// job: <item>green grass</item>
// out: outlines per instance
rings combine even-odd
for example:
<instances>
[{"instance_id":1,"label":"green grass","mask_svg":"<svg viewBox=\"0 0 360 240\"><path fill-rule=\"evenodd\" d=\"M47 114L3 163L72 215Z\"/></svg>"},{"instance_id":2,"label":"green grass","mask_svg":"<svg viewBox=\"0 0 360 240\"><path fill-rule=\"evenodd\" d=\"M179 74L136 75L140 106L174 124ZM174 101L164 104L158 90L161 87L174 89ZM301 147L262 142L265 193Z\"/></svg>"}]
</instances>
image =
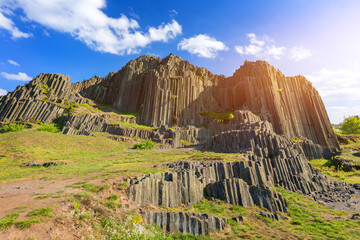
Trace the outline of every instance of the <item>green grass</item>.
<instances>
[{"instance_id":1,"label":"green grass","mask_svg":"<svg viewBox=\"0 0 360 240\"><path fill-rule=\"evenodd\" d=\"M350 183L360 183L360 171L358 170L348 171L336 170L336 169L331 160L323 159L315 159L310 161L311 166L312 165L323 172L327 175L339 181Z\"/></svg>"},{"instance_id":2,"label":"green grass","mask_svg":"<svg viewBox=\"0 0 360 240\"><path fill-rule=\"evenodd\" d=\"M34 199L44 199L49 198L53 196L53 193L48 193L50 194L43 194L39 195Z\"/></svg>"},{"instance_id":3,"label":"green grass","mask_svg":"<svg viewBox=\"0 0 360 240\"><path fill-rule=\"evenodd\" d=\"M52 214L53 208L48 207L50 208L44 208L36 209L27 214L28 218L23 220L17 221L15 220L19 217L20 213L21 212L15 212L8 215L1 219L0 220L0 231L1 231L12 226L13 225L18 228L22 230L29 227L33 224L35 223L39 223L44 221L46 220L42 217L52 217L51 212ZM25 209L20 209L23 210Z\"/></svg>"},{"instance_id":4,"label":"green grass","mask_svg":"<svg viewBox=\"0 0 360 240\"><path fill-rule=\"evenodd\" d=\"M201 151L168 151L160 152L156 150L150 150L146 151L129 149L132 147L132 143L114 141L104 136L94 137L88 136L66 135L35 131L20 131L22 132L0 134L0 165L2 170L0 172L0 183L5 182L32 179L55 179L60 177L65 178L77 176L84 176L96 173L100 175L107 176L107 178L123 176L130 176L163 171L167 168L156 166L155 164L189 159L193 160L216 159L227 161L234 160L244 160L243 154L230 154ZM37 163L42 163L51 161L55 162L68 163L67 165L59 165L46 168L42 167L32 168L20 166L22 162L33 161Z\"/></svg>"},{"instance_id":5,"label":"green grass","mask_svg":"<svg viewBox=\"0 0 360 240\"><path fill-rule=\"evenodd\" d=\"M156 144L150 139L145 139L147 140L143 140L139 143L136 143L133 148L135 149L148 150L154 149L156 146Z\"/></svg>"},{"instance_id":6,"label":"green grass","mask_svg":"<svg viewBox=\"0 0 360 240\"><path fill-rule=\"evenodd\" d=\"M347 218L346 220L342 219L337 220L335 217L343 216L348 213L341 211L336 211L325 206L319 204L299 194L290 192L284 189L276 188L279 193L287 199L289 205L288 208L288 215L291 219L286 225L287 231L296 233L297 231L299 235L304 234L308 236L311 236L316 239L357 239L360 234L360 221L352 220ZM284 222L274 221L268 223L270 227L284 227Z\"/></svg>"},{"instance_id":7,"label":"green grass","mask_svg":"<svg viewBox=\"0 0 360 240\"><path fill-rule=\"evenodd\" d=\"M49 207L45 208L42 208L36 209L28 213L28 216L32 217L33 216L43 216L52 217L52 214L53 208Z\"/></svg>"},{"instance_id":8,"label":"green grass","mask_svg":"<svg viewBox=\"0 0 360 240\"><path fill-rule=\"evenodd\" d=\"M21 131L25 129L25 125L24 124L16 123L7 123L5 124L4 124L0 130L0 132L3 131L4 133L13 132L17 132Z\"/></svg>"},{"instance_id":9,"label":"green grass","mask_svg":"<svg viewBox=\"0 0 360 240\"><path fill-rule=\"evenodd\" d=\"M219 200L215 202L204 199L201 202L193 205L193 212L204 213L218 216L227 217L236 217L248 214L249 212L244 207L227 204L224 202Z\"/></svg>"},{"instance_id":10,"label":"green grass","mask_svg":"<svg viewBox=\"0 0 360 240\"><path fill-rule=\"evenodd\" d=\"M360 157L359 157L352 155L352 152L355 151L360 151L360 141L359 139L355 142L349 141L349 144L342 144L341 147L342 151L339 157L350 160L355 164L360 164Z\"/></svg>"},{"instance_id":11,"label":"green grass","mask_svg":"<svg viewBox=\"0 0 360 240\"><path fill-rule=\"evenodd\" d=\"M19 213L17 212L13 213L12 213L6 216L1 219L0 220L0 231L1 231L11 226L15 223L17 218L19 217Z\"/></svg>"},{"instance_id":12,"label":"green grass","mask_svg":"<svg viewBox=\"0 0 360 240\"><path fill-rule=\"evenodd\" d=\"M303 140L298 138L293 138L290 140L294 143L299 143L303 142Z\"/></svg>"},{"instance_id":13,"label":"green grass","mask_svg":"<svg viewBox=\"0 0 360 240\"><path fill-rule=\"evenodd\" d=\"M234 118L234 112L202 112L201 115L205 116L209 116L213 119L218 123L226 123L230 121L230 120Z\"/></svg>"},{"instance_id":14,"label":"green grass","mask_svg":"<svg viewBox=\"0 0 360 240\"><path fill-rule=\"evenodd\" d=\"M37 129L37 131L41 131L53 133L57 133L61 131L61 126L57 125L59 124L51 123L48 123L40 125Z\"/></svg>"},{"instance_id":15,"label":"green grass","mask_svg":"<svg viewBox=\"0 0 360 240\"><path fill-rule=\"evenodd\" d=\"M31 218L29 219L23 220L15 222L14 225L18 228L22 230L28 228L33 224L35 223L39 223L43 221L43 219L35 218Z\"/></svg>"}]
</instances>

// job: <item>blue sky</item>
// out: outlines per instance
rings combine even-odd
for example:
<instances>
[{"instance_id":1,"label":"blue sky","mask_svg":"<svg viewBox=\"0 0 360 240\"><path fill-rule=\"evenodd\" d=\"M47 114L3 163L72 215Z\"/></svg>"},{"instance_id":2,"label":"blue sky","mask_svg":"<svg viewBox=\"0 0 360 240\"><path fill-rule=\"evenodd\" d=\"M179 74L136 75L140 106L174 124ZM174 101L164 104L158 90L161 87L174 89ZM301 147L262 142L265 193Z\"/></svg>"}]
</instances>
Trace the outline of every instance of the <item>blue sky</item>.
<instances>
[{"instance_id":1,"label":"blue sky","mask_svg":"<svg viewBox=\"0 0 360 240\"><path fill-rule=\"evenodd\" d=\"M214 73L230 76L246 60L266 60L288 76L305 75L319 91L327 108L331 121L337 124L346 116L360 113L360 1L338 0L299 0L287 1L283 0L201 1L168 1L62 0L0 0L0 95L15 89L17 85L22 85L42 72L58 73L70 75L73 82L81 81L96 75L102 77L113 71L117 71L129 61L143 54L165 57L170 53L178 55L196 65L207 68Z\"/></svg>"}]
</instances>

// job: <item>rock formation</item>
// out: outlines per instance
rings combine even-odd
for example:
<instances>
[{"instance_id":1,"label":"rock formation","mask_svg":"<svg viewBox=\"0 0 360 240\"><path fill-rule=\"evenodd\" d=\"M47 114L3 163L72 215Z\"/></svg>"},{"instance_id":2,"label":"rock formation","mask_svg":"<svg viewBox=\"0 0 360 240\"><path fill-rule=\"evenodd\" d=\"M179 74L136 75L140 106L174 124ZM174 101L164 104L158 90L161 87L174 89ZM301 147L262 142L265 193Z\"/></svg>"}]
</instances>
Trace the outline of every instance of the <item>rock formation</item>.
<instances>
[{"instance_id":1,"label":"rock formation","mask_svg":"<svg viewBox=\"0 0 360 240\"><path fill-rule=\"evenodd\" d=\"M219 217L207 214L201 214L181 212L146 212L144 219L146 223L150 224L154 223L160 226L164 230L173 233L179 233L179 232L187 234L187 233L197 235L208 235L212 231L219 230L223 230L226 224L226 219Z\"/></svg>"},{"instance_id":2,"label":"rock formation","mask_svg":"<svg viewBox=\"0 0 360 240\"><path fill-rule=\"evenodd\" d=\"M138 116L135 121L140 124L157 127L164 126L195 127L190 131L182 131L180 139L193 143L204 142L214 135L203 131L202 135L198 135L199 127L213 124L214 120L204 113L219 113L237 110L248 110L259 116L261 120L268 121L274 127L274 131L289 138L295 137L310 140L314 143L326 148L318 148L322 154L327 149L338 149L339 146L319 94L304 77L286 77L267 63L262 61L252 62L247 62L235 72L233 76L227 78L222 75L215 75L203 68L196 67L176 56L170 55L164 59L148 56L142 56L128 63L116 73L111 73L103 78L95 77L79 83L69 83L69 76L57 74L41 74L23 87L19 87L14 91L5 96L0 97L0 121L23 119L32 119L47 122L53 121L57 117L67 112L64 108L66 102L88 103L88 98L98 103L109 105L120 111L138 112ZM70 129L64 132L78 134L85 131L75 132Z\"/></svg>"},{"instance_id":3,"label":"rock formation","mask_svg":"<svg viewBox=\"0 0 360 240\"><path fill-rule=\"evenodd\" d=\"M28 83L5 96L0 97L0 122L20 120L50 122L57 121L63 123L62 134L70 134L93 135L93 132L106 132L112 140L120 136L137 137L161 143L165 147L180 147L186 144L202 144L206 150L221 152L242 153L246 159L232 162L218 161L181 161L167 164L170 172L150 174L130 179L127 194L130 201L140 206L149 205L168 207L190 206L199 202L204 198L222 200L230 204L247 207L258 205L264 209L263 216L278 219L284 219L278 212L287 213L287 204L284 198L274 190L273 186L282 187L290 191L301 193L322 201L334 204L350 202L353 195L360 195L358 186L336 182L315 169L309 164L308 159L328 157L339 149L339 145L318 92L303 76L287 77L264 61L246 62L230 77L215 75L204 68L196 67L176 56L171 55L163 59L147 56L142 56L128 63L116 73L111 73L103 78L96 77L77 83L71 83L68 76L57 74L41 74ZM149 223L155 223L167 231L207 235L211 231L224 228L227 220L215 216L185 212L145 212L144 219ZM97 108L110 108L112 112L108 113ZM123 111L137 113L130 116Z\"/></svg>"},{"instance_id":4,"label":"rock formation","mask_svg":"<svg viewBox=\"0 0 360 240\"><path fill-rule=\"evenodd\" d=\"M200 114L204 112L221 112L246 109L260 116L262 120L267 120L273 125L276 133L284 135L290 138L295 137L303 137L323 146L333 148L340 148L334 134L321 98L315 88L303 76L291 77L286 77L278 70L263 61L247 62L230 77L226 78L222 75L215 75L203 68L196 67L176 56L170 55L163 59L146 56L142 56L135 60L130 62L118 72L101 80L97 81L97 86L83 87L81 93L88 98L101 100L104 104L110 104L119 110L140 112L139 122L143 124L152 126L169 125L185 126L192 125L199 127L210 122L209 118ZM98 88L102 90L94 91ZM84 85L88 84L85 80Z\"/></svg>"}]
</instances>

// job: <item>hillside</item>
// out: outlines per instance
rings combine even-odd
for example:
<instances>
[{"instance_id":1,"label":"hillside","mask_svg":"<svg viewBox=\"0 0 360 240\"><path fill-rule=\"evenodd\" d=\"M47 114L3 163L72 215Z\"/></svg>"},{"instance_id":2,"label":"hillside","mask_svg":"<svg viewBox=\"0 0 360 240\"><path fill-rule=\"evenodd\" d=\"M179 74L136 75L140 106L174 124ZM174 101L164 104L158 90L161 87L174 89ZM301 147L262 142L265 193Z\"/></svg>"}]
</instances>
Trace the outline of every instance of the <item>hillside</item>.
<instances>
[{"instance_id":1,"label":"hillside","mask_svg":"<svg viewBox=\"0 0 360 240\"><path fill-rule=\"evenodd\" d=\"M314 87L303 76L287 77L266 62L246 62L230 77L215 75L204 68L196 67L176 56L170 55L163 59L145 56L129 62L116 73L111 73L103 78L96 77L77 83L71 83L69 76L58 74L41 74L28 83L0 98L0 119L3 130L0 139L1 188L0 193L0 238L17 239L244 239L248 238L279 239L356 239L360 232L360 222L357 214L360 210L360 187L357 176L340 178L336 174L339 169L325 168L324 157L330 159L342 150L330 123L320 96Z\"/></svg>"}]
</instances>

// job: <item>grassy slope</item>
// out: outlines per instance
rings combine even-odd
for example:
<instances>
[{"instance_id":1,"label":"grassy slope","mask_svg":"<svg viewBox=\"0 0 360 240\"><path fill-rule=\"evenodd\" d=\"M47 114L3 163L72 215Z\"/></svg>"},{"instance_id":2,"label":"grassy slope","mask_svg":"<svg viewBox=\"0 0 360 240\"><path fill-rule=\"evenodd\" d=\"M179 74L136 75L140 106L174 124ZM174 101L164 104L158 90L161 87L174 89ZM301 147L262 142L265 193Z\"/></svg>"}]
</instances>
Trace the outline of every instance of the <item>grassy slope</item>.
<instances>
[{"instance_id":1,"label":"grassy slope","mask_svg":"<svg viewBox=\"0 0 360 240\"><path fill-rule=\"evenodd\" d=\"M33 131L23 131L23 132L0 134L0 182L8 182L29 179L50 178L54 179L65 178L94 174L104 178L118 177L122 175L130 175L160 171L166 170L160 167L154 167L155 163L174 161L183 159L224 158L228 160L242 159L240 154L221 154L192 151L171 151L163 152L155 150L132 150L130 143L113 141L99 134L99 137L79 136L73 136ZM230 220L231 231L212 234L213 239L236 239L240 238L255 239L355 239L360 235L360 221L349 220L349 213L334 211L317 203L306 197L280 189L276 189L287 199L289 204L287 216L290 220L282 221L269 220L259 216L257 211L262 210L256 207L246 208L229 205L219 201L215 202L205 200L189 208L177 208L168 210L180 210L212 214L226 217L245 216L245 221L239 224ZM81 214L75 211L73 219L88 216L87 222L95 222L93 227L99 235L107 233L100 223L96 226L97 218L93 216L93 212L83 210ZM20 163L33 160L38 163L51 161L68 163L69 164L48 168L38 167L34 168L22 167ZM100 194L84 183L82 189L88 194L95 195ZM345 175L343 180L360 181L355 176ZM74 208L82 209L82 203L74 203ZM110 204L114 209L114 203L104 202L104 206L109 207ZM184 236L173 236L170 238L186 239ZM36 222L39 218L30 218L27 220ZM15 219L9 219L16 224ZM191 239L202 239L200 238L187 238Z\"/></svg>"},{"instance_id":2,"label":"grassy slope","mask_svg":"<svg viewBox=\"0 0 360 240\"><path fill-rule=\"evenodd\" d=\"M25 131L21 132L0 134L0 182L4 182L29 179L67 177L96 173L110 177L109 175L118 176L122 174L130 175L135 174L157 172L165 169L158 166L154 167L154 163L168 162L198 157L223 158L233 160L241 158L241 154L224 154L208 152L178 151L136 150L130 149L132 145L126 142L118 142L107 138L101 134L97 137L64 135L60 134L34 131ZM22 162L33 161L37 163L42 163L51 161L68 164L48 168L42 167L30 168L21 166Z\"/></svg>"},{"instance_id":3,"label":"grassy slope","mask_svg":"<svg viewBox=\"0 0 360 240\"><path fill-rule=\"evenodd\" d=\"M323 159L314 159L316 160L311 160L310 163L316 168L322 171L327 175L332 177L340 181L346 182L349 183L360 183L360 170L355 170L346 172L341 170L336 170L334 165L333 165L331 160ZM360 164L360 157L352 156L352 152L360 149L360 140L356 141L358 142L351 142L350 140L348 144L341 144L341 149L342 151L339 157L351 160L355 164Z\"/></svg>"}]
</instances>

